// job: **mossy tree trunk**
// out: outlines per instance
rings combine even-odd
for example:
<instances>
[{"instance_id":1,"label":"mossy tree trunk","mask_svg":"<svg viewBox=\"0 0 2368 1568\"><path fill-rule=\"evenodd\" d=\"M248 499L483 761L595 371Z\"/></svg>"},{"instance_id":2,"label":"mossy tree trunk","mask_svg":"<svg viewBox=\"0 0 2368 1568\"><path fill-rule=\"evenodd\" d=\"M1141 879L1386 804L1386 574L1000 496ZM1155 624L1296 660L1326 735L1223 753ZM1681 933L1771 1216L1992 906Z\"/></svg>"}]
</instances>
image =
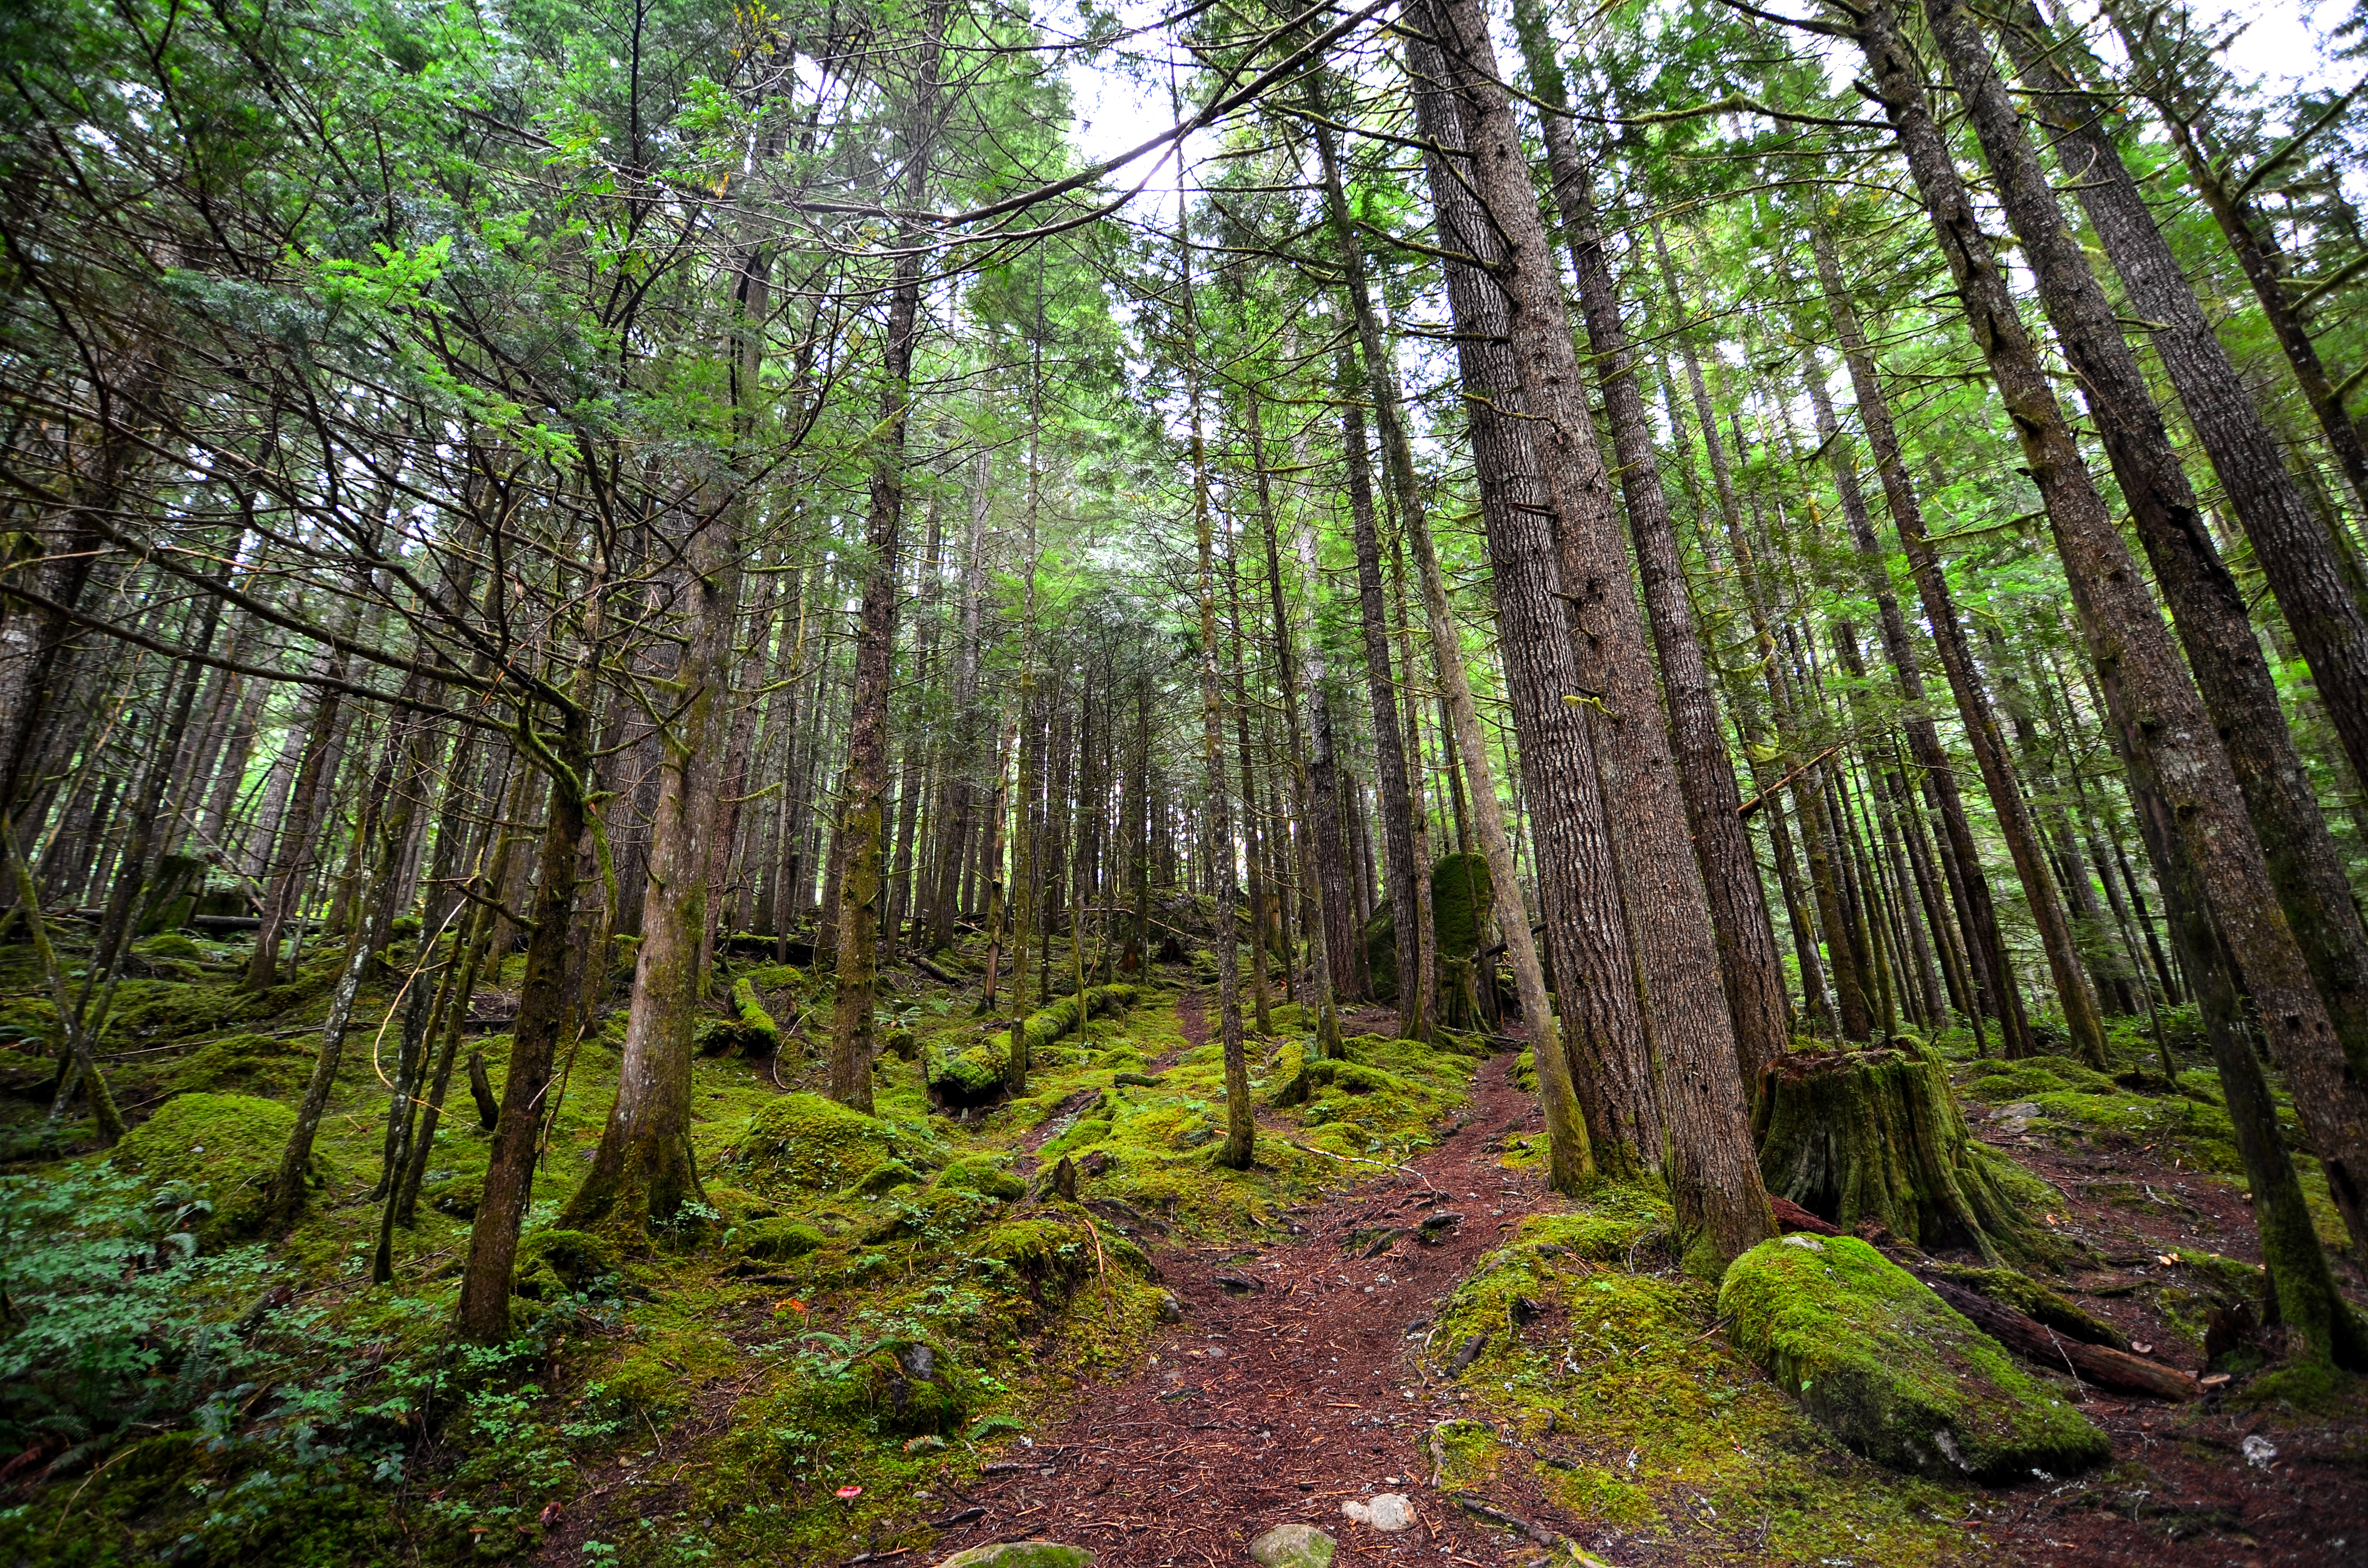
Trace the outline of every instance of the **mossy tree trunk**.
<instances>
[{"instance_id":1,"label":"mossy tree trunk","mask_svg":"<svg viewBox=\"0 0 2368 1568\"><path fill-rule=\"evenodd\" d=\"M699 1190L689 1148L690 1080L703 936L710 923L710 840L718 828L723 750L729 722L729 661L738 617L739 556L735 508L700 528L688 544L687 568L677 592L691 604L692 631L674 674L684 705L666 728L658 801L651 820L642 928L617 1093L589 1173L567 1206L563 1225L581 1231L613 1222L632 1230L666 1221Z\"/></svg>"},{"instance_id":2,"label":"mossy tree trunk","mask_svg":"<svg viewBox=\"0 0 2368 1568\"><path fill-rule=\"evenodd\" d=\"M1938 1055L1907 1041L1897 1047L1859 1051L1795 1053L1778 1059L1763 1079L1757 1117L1759 1169L1768 1189L1850 1232L1871 1221L1924 1249L1967 1245L1988 1258L2017 1251L2025 1222L1996 1177L1993 1156L1972 1142Z\"/></svg>"}]
</instances>

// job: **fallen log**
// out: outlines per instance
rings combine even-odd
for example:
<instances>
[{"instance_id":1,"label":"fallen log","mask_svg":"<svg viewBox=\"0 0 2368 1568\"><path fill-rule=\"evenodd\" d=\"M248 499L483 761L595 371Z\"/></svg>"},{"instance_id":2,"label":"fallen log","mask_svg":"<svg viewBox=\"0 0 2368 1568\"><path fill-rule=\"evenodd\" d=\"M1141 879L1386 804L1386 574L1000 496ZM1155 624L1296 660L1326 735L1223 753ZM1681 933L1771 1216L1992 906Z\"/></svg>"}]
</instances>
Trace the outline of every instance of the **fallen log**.
<instances>
[{"instance_id":1,"label":"fallen log","mask_svg":"<svg viewBox=\"0 0 2368 1568\"><path fill-rule=\"evenodd\" d=\"M2040 1366L2068 1369L2078 1379L2113 1391L2173 1401L2195 1399L2201 1391L2193 1375L2137 1355L2073 1339L2017 1311L1941 1278L1924 1281L1945 1303L2012 1352Z\"/></svg>"}]
</instances>

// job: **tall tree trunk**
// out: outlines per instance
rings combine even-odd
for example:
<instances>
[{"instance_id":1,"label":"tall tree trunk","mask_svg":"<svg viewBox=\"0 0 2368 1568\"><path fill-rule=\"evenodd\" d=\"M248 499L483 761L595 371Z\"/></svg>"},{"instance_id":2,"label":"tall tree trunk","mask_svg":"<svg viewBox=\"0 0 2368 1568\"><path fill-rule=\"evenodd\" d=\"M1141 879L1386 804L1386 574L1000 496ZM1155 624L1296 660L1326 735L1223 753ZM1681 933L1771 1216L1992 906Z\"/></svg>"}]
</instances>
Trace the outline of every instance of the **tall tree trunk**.
<instances>
[{"instance_id":1,"label":"tall tree trunk","mask_svg":"<svg viewBox=\"0 0 2368 1568\"><path fill-rule=\"evenodd\" d=\"M1314 768L1303 733L1300 706L1302 665L1297 633L1287 609L1277 526L1256 398L1248 401L1247 428L1255 476L1254 494L1262 535L1296 822L1301 918L1307 938L1317 1050L1323 1057L1342 1055L1335 977L1341 971L1333 952L1336 930L1345 925L1346 875L1339 835L1337 795L1318 797L1318 782L1331 786L1328 710L1315 700L1324 771Z\"/></svg>"},{"instance_id":2,"label":"tall tree trunk","mask_svg":"<svg viewBox=\"0 0 2368 1568\"><path fill-rule=\"evenodd\" d=\"M2040 299L2076 376L2187 656L2187 665L2238 784L2269 877L2364 1106L2368 1108L2368 937L2337 849L2301 761L2242 594L2214 549L2200 509L2112 307L2067 222L1983 35L1962 0L1924 0L1926 15L1997 179L2000 199L2038 281ZM2353 1199L2368 1220L2368 1191Z\"/></svg>"},{"instance_id":3,"label":"tall tree trunk","mask_svg":"<svg viewBox=\"0 0 2368 1568\"><path fill-rule=\"evenodd\" d=\"M1402 1038L1428 1040L1429 1021L1419 980L1427 959L1416 888L1418 872L1410 789L1391 665L1367 435L1353 361L1343 348L1338 377L1344 394L1341 414L1352 537L1358 575L1360 621L1375 748L1376 776L1383 818L1385 882L1391 911L1398 991L1396 1005Z\"/></svg>"},{"instance_id":4,"label":"tall tree trunk","mask_svg":"<svg viewBox=\"0 0 2368 1568\"><path fill-rule=\"evenodd\" d=\"M1241 781L1242 817L1247 874L1249 949L1253 1020L1261 1036L1273 1033L1267 960L1267 893L1263 836L1257 822L1258 795L1254 774L1248 699L1245 669L1247 645L1241 613L1237 562L1230 533L1224 556L1231 642L1235 734Z\"/></svg>"},{"instance_id":5,"label":"tall tree trunk","mask_svg":"<svg viewBox=\"0 0 2368 1568\"><path fill-rule=\"evenodd\" d=\"M677 597L687 633L672 678L678 703L664 730L658 800L650 824L647 892L617 1092L589 1172L571 1199L562 1223L580 1230L610 1223L633 1232L672 1222L683 1203L700 1193L689 1143L691 1062L699 995L699 960L710 921L712 840L720 828L719 799L731 718L730 670L738 625L740 500L699 523L687 546Z\"/></svg>"},{"instance_id":6,"label":"tall tree trunk","mask_svg":"<svg viewBox=\"0 0 2368 1568\"><path fill-rule=\"evenodd\" d=\"M564 1011L566 949L577 891L575 870L587 820L581 783L593 765L590 714L584 705L599 643L596 623L570 704L559 713L559 730L544 741L558 764L538 855L535 903L500 1109L456 1310L456 1332L481 1346L507 1342L512 1335L508 1297L520 1225L529 1203L541 1129L541 1112Z\"/></svg>"},{"instance_id":7,"label":"tall tree trunk","mask_svg":"<svg viewBox=\"0 0 2368 1568\"><path fill-rule=\"evenodd\" d=\"M1742 1083L1754 1085L1789 1043L1789 1021L1781 963L1755 858L1739 811L1740 798L1681 565L1677 539L1616 285L1592 204L1591 181L1565 118L1547 111L1540 114L1556 202L1583 308L1584 321L1613 446L1651 628L1684 808L1706 895ZM1548 111L1566 108L1566 88L1536 0L1520 0L1514 20L1535 90Z\"/></svg>"},{"instance_id":8,"label":"tall tree trunk","mask_svg":"<svg viewBox=\"0 0 2368 1568\"><path fill-rule=\"evenodd\" d=\"M1214 856L1215 929L1213 939L1219 971L1220 1037L1225 1087L1226 1132L1218 1155L1220 1165L1246 1170L1253 1162L1255 1132L1240 1011L1234 858L1235 843L1224 749L1224 693L1217 645L1218 630L1209 461L1201 425L1201 386L1188 212L1179 189L1177 230L1178 285L1181 300L1182 355L1187 385L1198 574L1199 673L1201 694L1205 835ZM1270 520L1268 534L1269 560L1273 550Z\"/></svg>"},{"instance_id":9,"label":"tall tree trunk","mask_svg":"<svg viewBox=\"0 0 2368 1568\"><path fill-rule=\"evenodd\" d=\"M2226 946L2255 1000L2271 1051L2283 1067L2354 1240L2367 1244L2368 1103L2276 895L2235 773L2140 575L2085 467L2008 284L1924 99L1922 71L1902 40L1890 0L1873 0L1849 28L1866 56L1879 98L1901 144L1980 348L2020 436L2032 477L2041 492L2114 724L2144 736L2146 767L2173 812Z\"/></svg>"},{"instance_id":10,"label":"tall tree trunk","mask_svg":"<svg viewBox=\"0 0 2368 1568\"><path fill-rule=\"evenodd\" d=\"M1931 545L1884 391L1830 241L1821 226L1812 226L1811 240L1826 303L1850 372L1860 417L1944 672L1985 786L1997 806L2009 852L2034 911L2042 904L2032 893L2033 873L2045 877L2030 841L2027 816L2021 812L2021 792L1936 552ZM1938 802L1944 834L1966 906L1969 951L2000 1020L2002 1054L2014 1059L2037 1053L1950 761L1929 714L1912 710L1907 722L1912 753ZM1922 678L1880 547L1870 527L1861 534L1854 517L1851 530L1871 589L1875 590L1885 649L1905 699L1921 709ZM2053 944L2046 946L2052 975L2060 968Z\"/></svg>"},{"instance_id":11,"label":"tall tree trunk","mask_svg":"<svg viewBox=\"0 0 2368 1568\"><path fill-rule=\"evenodd\" d=\"M1500 216L1483 208L1473 193L1463 110L1437 44L1409 39L1408 68L1440 241L1482 264L1449 263L1446 274L1507 676L1536 854L1537 880L1574 1085L1587 1118L1590 1157L1604 1174L1622 1177L1659 1167L1664 1140L1629 919L1585 697L1600 691L1582 679L1565 617L1552 502L1534 448L1537 412L1528 408L1511 347L1510 310L1485 269L1501 266ZM1454 713L1460 758L1473 790L1469 805L1494 877L1513 871L1486 850L1487 816L1502 807L1481 782L1488 759L1477 733L1467 740ZM1499 923L1508 944L1530 916L1498 888ZM1437 37L1436 7L1417 6L1406 15L1424 40ZM1461 664L1461 649L1441 647L1436 656ZM1521 996L1525 1022L1537 1028L1527 994Z\"/></svg>"}]
</instances>

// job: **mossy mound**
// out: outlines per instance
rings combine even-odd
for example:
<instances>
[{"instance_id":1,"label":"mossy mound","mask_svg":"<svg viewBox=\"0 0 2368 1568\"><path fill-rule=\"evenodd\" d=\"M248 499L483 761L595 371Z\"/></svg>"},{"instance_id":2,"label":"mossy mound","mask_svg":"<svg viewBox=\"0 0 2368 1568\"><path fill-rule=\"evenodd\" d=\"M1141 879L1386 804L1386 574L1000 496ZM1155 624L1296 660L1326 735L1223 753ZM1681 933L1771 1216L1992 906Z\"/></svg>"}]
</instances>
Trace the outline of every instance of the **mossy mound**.
<instances>
[{"instance_id":1,"label":"mossy mound","mask_svg":"<svg viewBox=\"0 0 2368 1568\"><path fill-rule=\"evenodd\" d=\"M302 1009L326 994L328 980L314 976L257 994L243 990L233 977L200 983L126 978L120 983L108 1014L106 1032L109 1040L154 1043L219 1032Z\"/></svg>"},{"instance_id":2,"label":"mossy mound","mask_svg":"<svg viewBox=\"0 0 2368 1568\"><path fill-rule=\"evenodd\" d=\"M1974 1100L1994 1104L2030 1099L2040 1094L2066 1090L2094 1094L2112 1095L2117 1086L2110 1076L2069 1056L2043 1055L2009 1062L1985 1062L1981 1074L1964 1085L1964 1094Z\"/></svg>"},{"instance_id":3,"label":"mossy mound","mask_svg":"<svg viewBox=\"0 0 2368 1568\"><path fill-rule=\"evenodd\" d=\"M579 1293L617 1272L620 1259L613 1244L602 1237L572 1229L547 1229L530 1233L520 1240L514 1267L514 1292L529 1300L549 1303L569 1294Z\"/></svg>"},{"instance_id":4,"label":"mossy mound","mask_svg":"<svg viewBox=\"0 0 2368 1568\"><path fill-rule=\"evenodd\" d=\"M1019 1176L982 1155L955 1160L938 1176L935 1184L938 1187L963 1190L1008 1202L1024 1196L1027 1185Z\"/></svg>"},{"instance_id":5,"label":"mossy mound","mask_svg":"<svg viewBox=\"0 0 2368 1568\"><path fill-rule=\"evenodd\" d=\"M138 1172L154 1185L187 1182L212 1203L214 1211L196 1231L201 1244L209 1247L252 1235L264 1220L264 1199L298 1118L292 1108L273 1101L238 1094L188 1093L169 1098L148 1121L131 1130L117 1146L111 1159L121 1167ZM326 1175L325 1159L316 1153L313 1167L316 1181Z\"/></svg>"},{"instance_id":6,"label":"mossy mound","mask_svg":"<svg viewBox=\"0 0 2368 1568\"><path fill-rule=\"evenodd\" d=\"M1729 1338L1852 1450L1896 1470L1939 1478L1961 1475L1993 1483L2022 1479L2036 1471L2062 1476L2109 1459L2110 1440L2054 1392L2016 1367L2004 1350L1875 1249L1853 1238L1794 1234L1762 1244L1732 1264L1719 1290L1719 1308L1733 1317Z\"/></svg>"},{"instance_id":7,"label":"mossy mound","mask_svg":"<svg viewBox=\"0 0 2368 1568\"><path fill-rule=\"evenodd\" d=\"M233 1091L273 1097L290 1097L306 1084L316 1052L304 1039L286 1040L245 1032L208 1041L174 1065L166 1081L183 1091Z\"/></svg>"},{"instance_id":8,"label":"mossy mound","mask_svg":"<svg viewBox=\"0 0 2368 1568\"><path fill-rule=\"evenodd\" d=\"M847 1192L867 1196L880 1196L900 1187L919 1186L922 1178L919 1173L901 1160L888 1159L872 1167L847 1187Z\"/></svg>"},{"instance_id":9,"label":"mossy mound","mask_svg":"<svg viewBox=\"0 0 2368 1568\"><path fill-rule=\"evenodd\" d=\"M909 1127L864 1114L812 1093L792 1093L765 1104L754 1115L736 1149L727 1158L736 1185L767 1197L843 1189L888 1160L900 1161L915 1172L942 1165L944 1154L933 1140Z\"/></svg>"},{"instance_id":10,"label":"mossy mound","mask_svg":"<svg viewBox=\"0 0 2368 1568\"><path fill-rule=\"evenodd\" d=\"M822 1232L813 1226L778 1216L753 1221L739 1228L735 1239L746 1257L761 1262L791 1261L819 1250L827 1241Z\"/></svg>"}]
</instances>

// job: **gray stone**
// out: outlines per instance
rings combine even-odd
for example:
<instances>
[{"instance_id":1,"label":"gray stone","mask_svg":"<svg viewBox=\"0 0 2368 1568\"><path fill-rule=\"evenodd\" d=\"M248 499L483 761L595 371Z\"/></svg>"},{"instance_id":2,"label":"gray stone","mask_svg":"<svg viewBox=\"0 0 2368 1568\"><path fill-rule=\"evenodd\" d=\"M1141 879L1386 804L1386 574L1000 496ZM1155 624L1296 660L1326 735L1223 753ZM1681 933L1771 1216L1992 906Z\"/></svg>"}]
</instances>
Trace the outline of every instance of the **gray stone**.
<instances>
[{"instance_id":1,"label":"gray stone","mask_svg":"<svg viewBox=\"0 0 2368 1568\"><path fill-rule=\"evenodd\" d=\"M1417 1521L1413 1504L1405 1494L1393 1493L1378 1494L1364 1503L1354 1500L1344 1501L1341 1505L1343 1514L1380 1532L1394 1533L1410 1528Z\"/></svg>"},{"instance_id":2,"label":"gray stone","mask_svg":"<svg viewBox=\"0 0 2368 1568\"><path fill-rule=\"evenodd\" d=\"M942 1561L936 1568L1090 1568L1095 1560L1092 1552L1085 1549L1044 1540L1027 1540L994 1543L968 1549Z\"/></svg>"},{"instance_id":3,"label":"gray stone","mask_svg":"<svg viewBox=\"0 0 2368 1568\"><path fill-rule=\"evenodd\" d=\"M1333 1538L1308 1524L1293 1522L1278 1526L1255 1540L1248 1548L1250 1556L1264 1568L1330 1568L1338 1548Z\"/></svg>"}]
</instances>

